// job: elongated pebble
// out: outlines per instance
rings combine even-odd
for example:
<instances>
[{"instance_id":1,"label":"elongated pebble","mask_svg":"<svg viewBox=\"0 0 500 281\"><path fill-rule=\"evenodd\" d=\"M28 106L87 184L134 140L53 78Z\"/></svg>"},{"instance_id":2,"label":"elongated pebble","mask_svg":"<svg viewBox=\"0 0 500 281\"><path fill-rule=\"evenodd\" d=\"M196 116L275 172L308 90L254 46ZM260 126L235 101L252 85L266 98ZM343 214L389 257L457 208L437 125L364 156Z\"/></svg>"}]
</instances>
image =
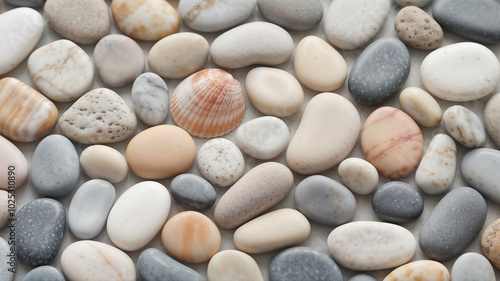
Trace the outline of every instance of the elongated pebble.
<instances>
[{"instance_id":1,"label":"elongated pebble","mask_svg":"<svg viewBox=\"0 0 500 281\"><path fill-rule=\"evenodd\" d=\"M481 119L471 110L461 105L455 105L448 108L443 115L443 123L446 130L456 141L465 146L471 148L476 148L484 145L486 138L486 133Z\"/></svg>"},{"instance_id":2,"label":"elongated pebble","mask_svg":"<svg viewBox=\"0 0 500 281\"><path fill-rule=\"evenodd\" d=\"M41 266L33 269L28 272L24 277L22 281L65 281L65 279L63 275L59 270L52 266L46 265L45 266Z\"/></svg>"},{"instance_id":3,"label":"elongated pebble","mask_svg":"<svg viewBox=\"0 0 500 281\"><path fill-rule=\"evenodd\" d=\"M128 167L127 162L122 154L117 150L109 146L101 145L91 145L83 150L80 156L80 165L85 174L91 178L96 179L102 179L112 183L117 183L123 181L126 177L128 173Z\"/></svg>"},{"instance_id":4,"label":"elongated pebble","mask_svg":"<svg viewBox=\"0 0 500 281\"><path fill-rule=\"evenodd\" d=\"M460 171L463 179L467 182L469 186L474 188L487 198L495 202L500 203L500 184L499 186L500 175L498 172L500 168L500 151L498 150L487 148L481 148L477 149L471 150L462 157L460 167Z\"/></svg>"},{"instance_id":5,"label":"elongated pebble","mask_svg":"<svg viewBox=\"0 0 500 281\"><path fill-rule=\"evenodd\" d=\"M428 93L424 90L420 88L416 87L408 87L401 92L399 96L399 102L402 110L413 118L413 120L422 126L427 127L434 127L438 125L441 121L442 117L442 111L440 106L436 100Z\"/></svg>"},{"instance_id":6,"label":"elongated pebble","mask_svg":"<svg viewBox=\"0 0 500 281\"><path fill-rule=\"evenodd\" d=\"M0 169L7 172L0 174L0 189L5 190L14 189L23 185L26 181L28 177L29 168L27 159L24 155L19 149L19 148L7 139L0 135ZM9 176L13 175L15 176L15 181L9 181ZM11 175L9 175L9 171L11 171ZM3 202L6 203L7 201Z\"/></svg>"},{"instance_id":7,"label":"elongated pebble","mask_svg":"<svg viewBox=\"0 0 500 281\"><path fill-rule=\"evenodd\" d=\"M496 279L494 270L488 259L479 253L470 252L462 255L454 262L451 272L451 279L454 281L478 280L491 281L495 281Z\"/></svg>"},{"instance_id":8,"label":"elongated pebble","mask_svg":"<svg viewBox=\"0 0 500 281\"><path fill-rule=\"evenodd\" d=\"M372 198L372 207L376 215L382 220L390 223L401 224L412 222L420 217L424 209L424 202L420 193L410 185L404 182L398 181L390 181L380 186L375 192Z\"/></svg>"},{"instance_id":9,"label":"elongated pebble","mask_svg":"<svg viewBox=\"0 0 500 281\"><path fill-rule=\"evenodd\" d=\"M7 241L4 239L0 237L0 249L3 254L1 255L0 260L0 280L8 281L12 281L14 279L14 275L16 268L16 261L15 252L12 256L11 254L10 247ZM9 268L13 268L14 271L10 271Z\"/></svg>"},{"instance_id":10,"label":"elongated pebble","mask_svg":"<svg viewBox=\"0 0 500 281\"><path fill-rule=\"evenodd\" d=\"M219 252L212 257L208 265L207 272L208 281L233 281L236 276L238 281L264 281L260 268L254 259L249 255L243 252L235 250L226 250Z\"/></svg>"},{"instance_id":11,"label":"elongated pebble","mask_svg":"<svg viewBox=\"0 0 500 281\"><path fill-rule=\"evenodd\" d=\"M482 251L486 257L496 269L500 269L500 237L498 234L500 227L500 219L497 219L489 225L484 231L481 238L481 243L480 241Z\"/></svg>"},{"instance_id":12,"label":"elongated pebble","mask_svg":"<svg viewBox=\"0 0 500 281\"><path fill-rule=\"evenodd\" d=\"M441 45L443 38L443 31L441 27L432 17L419 7L413 6L407 6L400 10L396 16L395 21L395 28L398 38L407 45L417 49L430 50L435 49Z\"/></svg>"},{"instance_id":13,"label":"elongated pebble","mask_svg":"<svg viewBox=\"0 0 500 281\"><path fill-rule=\"evenodd\" d=\"M490 98L485 107L484 112L484 121L486 130L494 143L500 148L500 94L496 94Z\"/></svg>"},{"instance_id":14,"label":"elongated pebble","mask_svg":"<svg viewBox=\"0 0 500 281\"><path fill-rule=\"evenodd\" d=\"M450 281L450 275L448 269L442 264L438 262L430 260L418 260L399 267L394 270L387 276L382 281L405 281L422 280L445 281Z\"/></svg>"},{"instance_id":15,"label":"elongated pebble","mask_svg":"<svg viewBox=\"0 0 500 281\"><path fill-rule=\"evenodd\" d=\"M198 210L204 210L210 208L215 203L217 194L213 186L205 179L195 174L184 173L177 176L170 182L170 189L172 196L179 204Z\"/></svg>"},{"instance_id":16,"label":"elongated pebble","mask_svg":"<svg viewBox=\"0 0 500 281\"><path fill-rule=\"evenodd\" d=\"M164 80L156 74L149 72L140 75L136 78L132 87L131 94L132 102L134 106L134 111L139 119L147 125L153 126L162 124L167 118L169 110L169 94L168 87Z\"/></svg>"},{"instance_id":17,"label":"elongated pebble","mask_svg":"<svg viewBox=\"0 0 500 281\"><path fill-rule=\"evenodd\" d=\"M343 184L353 192L359 194L364 195L372 193L377 187L379 182L379 176L378 172L374 166L369 162L363 159L354 157L352 158L348 158L344 160L339 164L338 169L338 175Z\"/></svg>"},{"instance_id":18,"label":"elongated pebble","mask_svg":"<svg viewBox=\"0 0 500 281\"><path fill-rule=\"evenodd\" d=\"M142 281L167 280L179 280L202 281L207 280L197 272L189 267L179 262L155 248L148 248L139 255L137 262L137 271Z\"/></svg>"}]
</instances>

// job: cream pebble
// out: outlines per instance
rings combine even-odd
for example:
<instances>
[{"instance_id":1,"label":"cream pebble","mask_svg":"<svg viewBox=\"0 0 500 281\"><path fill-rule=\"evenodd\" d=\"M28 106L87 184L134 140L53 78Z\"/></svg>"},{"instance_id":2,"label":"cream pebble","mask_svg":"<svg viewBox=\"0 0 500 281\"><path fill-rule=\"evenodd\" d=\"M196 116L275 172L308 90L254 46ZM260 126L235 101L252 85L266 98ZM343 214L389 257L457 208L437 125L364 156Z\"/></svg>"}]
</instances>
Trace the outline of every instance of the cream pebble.
<instances>
[{"instance_id":1,"label":"cream pebble","mask_svg":"<svg viewBox=\"0 0 500 281\"><path fill-rule=\"evenodd\" d=\"M458 142L466 147L473 148L481 147L484 145L486 138L486 133L480 118L475 113L469 109L460 105L455 105L448 108L443 115L443 124L449 134Z\"/></svg>"},{"instance_id":2,"label":"cream pebble","mask_svg":"<svg viewBox=\"0 0 500 281\"><path fill-rule=\"evenodd\" d=\"M80 164L85 174L91 178L96 179L102 179L112 183L118 183L126 178L128 171L128 166L126 161L122 154L117 150L111 147L103 145L92 145L83 150L80 156Z\"/></svg>"},{"instance_id":3,"label":"cream pebble","mask_svg":"<svg viewBox=\"0 0 500 281\"><path fill-rule=\"evenodd\" d=\"M485 107L484 112L484 118L485 126L486 130L494 143L500 148L500 94L496 94L490 98Z\"/></svg>"},{"instance_id":4,"label":"cream pebble","mask_svg":"<svg viewBox=\"0 0 500 281\"><path fill-rule=\"evenodd\" d=\"M450 281L450 275L448 269L442 264L438 262L430 260L418 260L399 267L394 270L387 276L382 281L408 281L421 280L444 281Z\"/></svg>"},{"instance_id":5,"label":"cream pebble","mask_svg":"<svg viewBox=\"0 0 500 281\"><path fill-rule=\"evenodd\" d=\"M0 174L0 190L5 190L14 189L19 187L23 185L26 181L28 177L29 169L28 162L26 158L22 152L11 142L7 139L0 135L0 169L6 172ZM11 181L9 184L9 176L12 176L12 174L15 175L15 181ZM11 175L8 174L10 170ZM6 199L5 203L8 201Z\"/></svg>"},{"instance_id":6,"label":"cream pebble","mask_svg":"<svg viewBox=\"0 0 500 281\"><path fill-rule=\"evenodd\" d=\"M234 281L235 279L239 281L265 281L258 265L254 259L249 255L243 252L235 250L224 250L214 255L211 259L208 265L207 272L208 281Z\"/></svg>"},{"instance_id":7,"label":"cream pebble","mask_svg":"<svg viewBox=\"0 0 500 281\"><path fill-rule=\"evenodd\" d=\"M417 87L408 87L401 92L399 97L399 101L402 110L412 117L415 122L422 126L427 127L433 127L437 126L440 122L442 118L442 111L440 106L436 100L428 93L424 90Z\"/></svg>"},{"instance_id":8,"label":"cream pebble","mask_svg":"<svg viewBox=\"0 0 500 281\"><path fill-rule=\"evenodd\" d=\"M478 253L469 252L460 256L454 263L451 272L451 279L454 281L481 280L484 281L495 281L496 279L494 270L491 264L486 257Z\"/></svg>"},{"instance_id":9,"label":"cream pebble","mask_svg":"<svg viewBox=\"0 0 500 281\"><path fill-rule=\"evenodd\" d=\"M377 188L379 181L379 176L378 172L374 166L366 160L359 158L349 158L344 160L339 164L338 169L338 174L341 181L353 192L362 195L366 195L371 193Z\"/></svg>"}]
</instances>

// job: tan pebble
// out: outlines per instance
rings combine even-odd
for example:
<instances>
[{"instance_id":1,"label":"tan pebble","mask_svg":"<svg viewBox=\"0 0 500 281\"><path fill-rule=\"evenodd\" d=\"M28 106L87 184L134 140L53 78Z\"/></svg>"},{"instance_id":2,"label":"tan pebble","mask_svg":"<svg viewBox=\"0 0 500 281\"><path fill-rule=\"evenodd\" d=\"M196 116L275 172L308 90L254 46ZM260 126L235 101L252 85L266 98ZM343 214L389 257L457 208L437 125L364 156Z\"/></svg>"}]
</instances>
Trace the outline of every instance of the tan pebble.
<instances>
[{"instance_id":1,"label":"tan pebble","mask_svg":"<svg viewBox=\"0 0 500 281\"><path fill-rule=\"evenodd\" d=\"M207 272L208 281L263 281L264 279L257 263L249 254L235 250L226 250L218 253L212 257L208 265Z\"/></svg>"},{"instance_id":2,"label":"tan pebble","mask_svg":"<svg viewBox=\"0 0 500 281\"><path fill-rule=\"evenodd\" d=\"M22 152L12 143L4 137L0 135L0 169L5 172L0 174L0 189L7 190L19 187L23 185L27 180L29 171L28 162L26 158ZM14 180L9 182L9 176L11 177L14 176ZM11 175L8 174L11 170Z\"/></svg>"},{"instance_id":3,"label":"tan pebble","mask_svg":"<svg viewBox=\"0 0 500 281\"><path fill-rule=\"evenodd\" d=\"M482 251L486 257L492 264L492 265L498 269L500 269L500 235L497 234L500 230L500 219L498 219L491 223L484 231L481 238L481 243L480 241Z\"/></svg>"},{"instance_id":4,"label":"tan pebble","mask_svg":"<svg viewBox=\"0 0 500 281\"><path fill-rule=\"evenodd\" d=\"M355 157L343 160L338 167L338 174L340 179L352 192L363 195L369 194L373 192L377 187L379 182L379 176L378 172L374 166L366 160L359 158L353 158Z\"/></svg>"},{"instance_id":5,"label":"tan pebble","mask_svg":"<svg viewBox=\"0 0 500 281\"><path fill-rule=\"evenodd\" d=\"M396 16L395 21L395 28L398 38L410 47L426 50L430 50L438 48L441 44L443 39L443 31L440 25L428 14L423 10L415 6L408 6L401 9Z\"/></svg>"},{"instance_id":6,"label":"tan pebble","mask_svg":"<svg viewBox=\"0 0 500 281\"><path fill-rule=\"evenodd\" d=\"M121 153L115 149L111 147L103 145L93 145L86 148L80 155L80 163L83 170L88 177L95 179L102 179L112 183L117 183L123 180L127 176L128 170L127 162Z\"/></svg>"},{"instance_id":7,"label":"tan pebble","mask_svg":"<svg viewBox=\"0 0 500 281\"><path fill-rule=\"evenodd\" d=\"M428 93L424 90L417 87L408 87L402 91L399 97L399 101L402 110L412 117L419 125L426 127L434 127L438 125L441 121L442 117L442 111L440 106L436 100Z\"/></svg>"},{"instance_id":8,"label":"tan pebble","mask_svg":"<svg viewBox=\"0 0 500 281\"><path fill-rule=\"evenodd\" d=\"M485 127L488 133L495 144L500 148L500 94L496 94L488 101L484 110L484 117Z\"/></svg>"},{"instance_id":9,"label":"tan pebble","mask_svg":"<svg viewBox=\"0 0 500 281\"><path fill-rule=\"evenodd\" d=\"M438 262L429 260L419 260L399 267L392 271L388 276L383 279L383 281L410 281L421 280L444 281L450 281L450 275L448 269L442 264Z\"/></svg>"}]
</instances>

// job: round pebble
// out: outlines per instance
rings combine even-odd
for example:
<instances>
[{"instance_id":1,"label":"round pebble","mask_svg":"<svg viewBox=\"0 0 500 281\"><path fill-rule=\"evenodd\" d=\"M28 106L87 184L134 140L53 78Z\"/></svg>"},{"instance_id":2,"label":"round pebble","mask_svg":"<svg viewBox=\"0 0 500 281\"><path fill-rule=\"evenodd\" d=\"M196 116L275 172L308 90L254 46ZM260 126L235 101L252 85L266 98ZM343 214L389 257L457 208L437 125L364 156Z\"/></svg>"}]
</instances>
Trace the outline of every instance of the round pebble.
<instances>
[{"instance_id":1,"label":"round pebble","mask_svg":"<svg viewBox=\"0 0 500 281\"><path fill-rule=\"evenodd\" d=\"M393 182L388 182L379 187L375 192L372 198L372 206L374 211L378 218L384 221L397 224L403 224L411 222L419 218L423 211L424 207L423 199L419 192L410 185L404 182L398 181L391 181Z\"/></svg>"},{"instance_id":2,"label":"round pebble","mask_svg":"<svg viewBox=\"0 0 500 281\"><path fill-rule=\"evenodd\" d=\"M210 208L215 203L216 197L216 192L212 185L205 179L195 174L182 174L175 177L170 184L170 190L174 199L179 204L201 211Z\"/></svg>"},{"instance_id":3,"label":"round pebble","mask_svg":"<svg viewBox=\"0 0 500 281\"><path fill-rule=\"evenodd\" d=\"M117 150L111 147L103 145L90 145L81 152L80 159L80 164L85 174L89 177L95 179L102 179L112 183L117 183L123 181L126 177L128 173L128 167L127 162L122 154Z\"/></svg>"},{"instance_id":4,"label":"round pebble","mask_svg":"<svg viewBox=\"0 0 500 281\"><path fill-rule=\"evenodd\" d=\"M454 281L478 280L491 281L495 281L496 279L494 270L487 258L482 255L478 253L469 252L462 255L454 262L451 272L451 279Z\"/></svg>"},{"instance_id":5,"label":"round pebble","mask_svg":"<svg viewBox=\"0 0 500 281\"><path fill-rule=\"evenodd\" d=\"M46 266L41 266L33 269L31 270L24 276L23 281L65 281L65 279L61 272L54 267L53 266L45 265Z\"/></svg>"},{"instance_id":6,"label":"round pebble","mask_svg":"<svg viewBox=\"0 0 500 281\"><path fill-rule=\"evenodd\" d=\"M258 264L256 262L251 256L243 252L235 250L224 250L214 255L210 260L207 270L208 281L233 281L236 275L239 281L264 281L263 277Z\"/></svg>"},{"instance_id":7,"label":"round pebble","mask_svg":"<svg viewBox=\"0 0 500 281\"><path fill-rule=\"evenodd\" d=\"M461 158L460 170L462 177L469 186L474 188L487 198L497 203L500 203L500 187L498 184L500 179L500 175L498 172L500 168L500 151L498 150L487 148L480 148L478 149L470 150Z\"/></svg>"},{"instance_id":8,"label":"round pebble","mask_svg":"<svg viewBox=\"0 0 500 281\"><path fill-rule=\"evenodd\" d=\"M399 96L399 102L402 110L413 118L413 120L421 126L426 127L434 127L441 123L442 115L442 111L440 106L436 100L428 93L424 90L420 88L416 87L408 87L401 92Z\"/></svg>"},{"instance_id":9,"label":"round pebble","mask_svg":"<svg viewBox=\"0 0 500 281\"><path fill-rule=\"evenodd\" d=\"M474 112L467 108L460 105L455 105L448 108L443 115L443 123L446 130L456 141L465 146L471 148L476 148L484 145L486 138L486 133L481 120Z\"/></svg>"},{"instance_id":10,"label":"round pebble","mask_svg":"<svg viewBox=\"0 0 500 281\"><path fill-rule=\"evenodd\" d=\"M370 194L377 188L379 181L379 176L378 172L374 166L366 160L359 158L353 158L344 159L339 165L338 168L338 174L340 179L344 184L348 188L353 192L357 194L364 195Z\"/></svg>"},{"instance_id":11,"label":"round pebble","mask_svg":"<svg viewBox=\"0 0 500 281\"><path fill-rule=\"evenodd\" d=\"M496 94L488 101L484 110L484 117L485 127L492 141L500 148L500 94Z\"/></svg>"},{"instance_id":12,"label":"round pebble","mask_svg":"<svg viewBox=\"0 0 500 281\"><path fill-rule=\"evenodd\" d=\"M482 251L486 257L496 269L500 269L500 236L497 235L498 231L500 228L500 219L497 219L489 225L487 227L484 231L481 238L481 243L480 241Z\"/></svg>"},{"instance_id":13,"label":"round pebble","mask_svg":"<svg viewBox=\"0 0 500 281\"><path fill-rule=\"evenodd\" d=\"M414 280L422 280L445 281L450 281L450 275L448 269L442 264L438 262L430 260L419 260L401 266L392 271L389 275L384 278L383 281L391 281Z\"/></svg>"},{"instance_id":14,"label":"round pebble","mask_svg":"<svg viewBox=\"0 0 500 281\"><path fill-rule=\"evenodd\" d=\"M179 280L202 281L207 281L199 273L187 266L179 262L155 248L148 248L140 254L137 260L137 271L142 281L167 280Z\"/></svg>"},{"instance_id":15,"label":"round pebble","mask_svg":"<svg viewBox=\"0 0 500 281\"><path fill-rule=\"evenodd\" d=\"M156 74L149 72L140 75L136 78L132 87L131 94L132 102L134 106L134 110L138 118L147 125L152 126L159 125L165 122L169 111L169 102L168 87L164 80Z\"/></svg>"},{"instance_id":16,"label":"round pebble","mask_svg":"<svg viewBox=\"0 0 500 281\"><path fill-rule=\"evenodd\" d=\"M7 139L0 135L0 169L7 172L0 174L0 189L5 190L14 189L23 185L26 181L28 177L29 169L28 162L26 158L19 148ZM15 182L9 181L9 168L14 173L15 177ZM7 201L4 201L5 204Z\"/></svg>"},{"instance_id":17,"label":"round pebble","mask_svg":"<svg viewBox=\"0 0 500 281\"><path fill-rule=\"evenodd\" d=\"M312 28L319 24L323 17L323 6L319 0L313 0L305 2L298 0L258 0L257 4L260 11L267 20L288 29L297 30L307 30Z\"/></svg>"},{"instance_id":18,"label":"round pebble","mask_svg":"<svg viewBox=\"0 0 500 281\"><path fill-rule=\"evenodd\" d=\"M395 28L398 38L407 45L414 48L426 50L430 50L438 48L441 44L443 39L443 31L440 25L428 14L423 10L415 6L407 6L400 10L396 16L395 21Z\"/></svg>"}]
</instances>

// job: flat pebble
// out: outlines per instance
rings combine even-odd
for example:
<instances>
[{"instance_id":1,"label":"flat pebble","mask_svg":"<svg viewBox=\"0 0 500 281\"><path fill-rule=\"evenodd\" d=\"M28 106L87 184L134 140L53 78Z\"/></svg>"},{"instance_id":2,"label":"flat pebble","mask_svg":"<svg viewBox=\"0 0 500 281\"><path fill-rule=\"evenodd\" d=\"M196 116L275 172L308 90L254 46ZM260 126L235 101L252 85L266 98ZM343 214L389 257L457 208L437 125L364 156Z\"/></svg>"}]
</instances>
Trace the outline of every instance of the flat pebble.
<instances>
[{"instance_id":1,"label":"flat pebble","mask_svg":"<svg viewBox=\"0 0 500 281\"><path fill-rule=\"evenodd\" d=\"M253 168L242 177L229 189L225 192L216 205L214 211L214 220L220 228L229 229L235 228L259 215L285 198L291 190L293 186L294 180L293 174L288 167L276 162L266 162Z\"/></svg>"},{"instance_id":2,"label":"flat pebble","mask_svg":"<svg viewBox=\"0 0 500 281\"><path fill-rule=\"evenodd\" d=\"M109 238L117 247L126 251L134 251L143 247L153 239L161 229L167 220L171 205L170 193L162 184L152 181L144 181L134 185L126 190L117 200L109 213L106 227Z\"/></svg>"},{"instance_id":3,"label":"flat pebble","mask_svg":"<svg viewBox=\"0 0 500 281\"><path fill-rule=\"evenodd\" d=\"M21 6L30 7L34 7L32 8L43 6L45 2L45 0L6 0L5 2L15 6Z\"/></svg>"},{"instance_id":4,"label":"flat pebble","mask_svg":"<svg viewBox=\"0 0 500 281\"><path fill-rule=\"evenodd\" d=\"M485 127L491 139L499 148L500 146L500 94L497 94L490 98L490 99L487 103L484 110L484 119Z\"/></svg>"},{"instance_id":5,"label":"flat pebble","mask_svg":"<svg viewBox=\"0 0 500 281\"><path fill-rule=\"evenodd\" d=\"M461 255L454 263L451 272L451 279L454 281L480 280L487 281L495 281L496 279L494 270L488 259L478 253L471 252Z\"/></svg>"},{"instance_id":6,"label":"flat pebble","mask_svg":"<svg viewBox=\"0 0 500 281\"><path fill-rule=\"evenodd\" d=\"M257 254L269 252L277 249L284 248L301 242L308 239L311 229L308 219L295 209L283 208L267 213L248 222L239 227L234 233L233 239L237 249L250 254Z\"/></svg>"},{"instance_id":7,"label":"flat pebble","mask_svg":"<svg viewBox=\"0 0 500 281\"><path fill-rule=\"evenodd\" d=\"M66 213L62 204L53 199L45 198L33 200L25 204L17 213L15 217L16 221L16 254L19 259L29 265L36 266L47 264L55 258L59 250L59 247L64 235L66 224Z\"/></svg>"},{"instance_id":8,"label":"flat pebble","mask_svg":"<svg viewBox=\"0 0 500 281\"><path fill-rule=\"evenodd\" d=\"M14 253L14 256L10 256L11 252L10 251L10 247L7 241L0 237L0 251L3 253L0 258L0 280L5 281L12 281L14 277L14 275L16 268L16 258ZM12 270L8 270L11 269L12 267Z\"/></svg>"},{"instance_id":9,"label":"flat pebble","mask_svg":"<svg viewBox=\"0 0 500 281\"><path fill-rule=\"evenodd\" d=\"M348 85L349 91L356 101L365 106L376 106L389 100L397 94L406 81L409 75L411 66L410 55L405 45L398 39L391 37L384 37L377 40L364 49L354 63L350 72L348 80Z\"/></svg>"},{"instance_id":10,"label":"flat pebble","mask_svg":"<svg viewBox=\"0 0 500 281\"><path fill-rule=\"evenodd\" d=\"M33 269L28 272L24 277L22 280L25 281L65 281L65 279L61 272L54 267L53 266L45 265L46 266L41 266Z\"/></svg>"},{"instance_id":11,"label":"flat pebble","mask_svg":"<svg viewBox=\"0 0 500 281\"><path fill-rule=\"evenodd\" d=\"M238 281L264 281L260 268L254 259L249 255L243 252L235 250L225 250L220 252L219 252L212 257L208 265L207 271L208 281L233 281L236 276Z\"/></svg>"},{"instance_id":12,"label":"flat pebble","mask_svg":"<svg viewBox=\"0 0 500 281\"><path fill-rule=\"evenodd\" d=\"M208 261L219 251L221 244L221 235L217 227L208 217L201 213L193 211L186 211L177 214L168 220L163 229L161 235L162 244L167 251L169 253L178 260L189 263L200 263Z\"/></svg>"},{"instance_id":13,"label":"flat pebble","mask_svg":"<svg viewBox=\"0 0 500 281\"><path fill-rule=\"evenodd\" d=\"M472 188L466 187L462 187L454 189L443 197L434 208L421 227L418 237L420 248L427 257L439 261L446 261L458 256L461 252L467 248L480 232L484 224L487 213L487 208L486 203L482 196Z\"/></svg>"},{"instance_id":14,"label":"flat pebble","mask_svg":"<svg viewBox=\"0 0 500 281\"><path fill-rule=\"evenodd\" d=\"M313 97L306 106L298 127L288 147L286 154L286 161L289 167L295 172L302 174L315 174L330 169L344 160L354 147L357 141L359 135L361 124L359 113L352 103L345 98L337 94L331 93L322 93Z\"/></svg>"},{"instance_id":15,"label":"flat pebble","mask_svg":"<svg viewBox=\"0 0 500 281\"><path fill-rule=\"evenodd\" d=\"M450 189L455 179L455 176L457 164L457 148L455 143L452 138L445 134L437 134L432 139L417 169L415 176L415 182L421 191L427 194L434 195L446 192Z\"/></svg>"},{"instance_id":16,"label":"flat pebble","mask_svg":"<svg viewBox=\"0 0 500 281\"><path fill-rule=\"evenodd\" d=\"M395 28L398 38L407 45L416 49L429 50L436 49L441 45L443 38L443 31L440 25L428 14L423 10L415 6L407 6L399 11L395 19Z\"/></svg>"},{"instance_id":17,"label":"flat pebble","mask_svg":"<svg viewBox=\"0 0 500 281\"><path fill-rule=\"evenodd\" d=\"M9 205L9 197L13 197L8 192L4 190L0 190L0 229L7 225L8 221L8 220L12 218L11 213L13 217L14 214L9 212L8 203Z\"/></svg>"},{"instance_id":18,"label":"flat pebble","mask_svg":"<svg viewBox=\"0 0 500 281\"><path fill-rule=\"evenodd\" d=\"M90 145L81 152L80 159L80 164L85 174L89 177L95 179L102 179L112 183L117 183L123 181L126 177L128 173L128 167L127 162L123 155L117 150L111 147L103 145Z\"/></svg>"},{"instance_id":19,"label":"flat pebble","mask_svg":"<svg viewBox=\"0 0 500 281\"><path fill-rule=\"evenodd\" d=\"M500 236L497 235L500 228L500 219L497 219L489 225L484 231L481 238L481 243L480 241L482 251L486 257L496 269L500 269Z\"/></svg>"},{"instance_id":20,"label":"flat pebble","mask_svg":"<svg viewBox=\"0 0 500 281\"><path fill-rule=\"evenodd\" d=\"M353 218L356 208L356 200L351 191L341 184L334 180L328 177L320 175L313 175L302 180L296 187L294 195L295 203L298 210L308 218L316 222L327 225L340 225L349 221Z\"/></svg>"},{"instance_id":21,"label":"flat pebble","mask_svg":"<svg viewBox=\"0 0 500 281\"><path fill-rule=\"evenodd\" d=\"M195 174L186 174L177 175L170 183L170 190L174 199L179 204L201 211L210 208L215 202L217 194L213 186L205 179Z\"/></svg>"},{"instance_id":22,"label":"flat pebble","mask_svg":"<svg viewBox=\"0 0 500 281\"><path fill-rule=\"evenodd\" d=\"M441 123L442 115L442 111L440 106L438 103L429 93L422 89L417 87L408 87L401 92L399 96L399 102L402 110L413 118L413 120L421 126L426 127L434 127Z\"/></svg>"},{"instance_id":23,"label":"flat pebble","mask_svg":"<svg viewBox=\"0 0 500 281\"><path fill-rule=\"evenodd\" d=\"M72 191L76 186L80 176L80 167L78 155L76 149L70 140L61 135L54 134L44 138L36 147L32 157L31 164L30 176L33 187L37 194L43 197L60 198Z\"/></svg>"},{"instance_id":24,"label":"flat pebble","mask_svg":"<svg viewBox=\"0 0 500 281\"><path fill-rule=\"evenodd\" d=\"M372 207L377 217L383 221L398 224L404 224L409 223L419 218L424 209L424 202L420 193L410 185L404 182L398 181L391 181L380 186L375 192L372 198Z\"/></svg>"},{"instance_id":25,"label":"flat pebble","mask_svg":"<svg viewBox=\"0 0 500 281\"><path fill-rule=\"evenodd\" d=\"M213 62L222 67L231 69L240 68L255 64L270 65L278 65L285 62L291 57L294 47L293 40L290 34L282 28L274 24L266 22L251 22L239 26L229 30L218 36L212 43L210 49L210 55Z\"/></svg>"},{"instance_id":26,"label":"flat pebble","mask_svg":"<svg viewBox=\"0 0 500 281\"><path fill-rule=\"evenodd\" d=\"M312 28L319 24L323 17L324 10L322 4L319 0L314 0L306 2L298 0L289 0L285 1L279 0L258 0L257 4L260 11L267 20L288 29L297 30L307 30Z\"/></svg>"},{"instance_id":27,"label":"flat pebble","mask_svg":"<svg viewBox=\"0 0 500 281\"><path fill-rule=\"evenodd\" d=\"M152 126L159 125L165 122L169 111L169 102L168 87L164 80L155 73L148 72L140 75L136 78L132 87L131 94L132 102L134 106L134 110L138 118L147 125Z\"/></svg>"},{"instance_id":28,"label":"flat pebble","mask_svg":"<svg viewBox=\"0 0 500 281\"><path fill-rule=\"evenodd\" d=\"M404 265L399 267L394 270L387 276L382 281L405 281L422 280L445 281L450 281L450 275L448 269L442 264L438 262L430 260L419 260Z\"/></svg>"},{"instance_id":29,"label":"flat pebble","mask_svg":"<svg viewBox=\"0 0 500 281\"><path fill-rule=\"evenodd\" d=\"M467 182L469 186L474 188L487 198L497 203L500 203L500 187L498 184L500 181L500 175L498 172L500 168L500 151L488 148L481 148L477 149L471 150L462 157L461 162L460 171L463 179Z\"/></svg>"},{"instance_id":30,"label":"flat pebble","mask_svg":"<svg viewBox=\"0 0 500 281\"><path fill-rule=\"evenodd\" d=\"M357 194L364 195L370 194L377 188L379 181L379 176L378 172L374 166L369 162L363 159L354 157L352 158L348 158L344 160L339 164L338 169L338 173L339 177L343 184L353 192Z\"/></svg>"},{"instance_id":31,"label":"flat pebble","mask_svg":"<svg viewBox=\"0 0 500 281\"><path fill-rule=\"evenodd\" d=\"M28 162L26 158L19 148L7 139L0 135L0 169L5 172L0 174L0 189L3 190L15 189L23 185L26 181L28 177L29 169ZM15 176L15 181L11 181L9 184L9 176ZM9 174L8 170L12 171L10 175ZM6 203L6 201L2 203Z\"/></svg>"},{"instance_id":32,"label":"flat pebble","mask_svg":"<svg viewBox=\"0 0 500 281\"><path fill-rule=\"evenodd\" d=\"M448 108L443 115L443 123L446 130L456 141L465 146L471 148L476 148L484 145L486 138L486 133L481 120L472 110L460 105L455 105Z\"/></svg>"},{"instance_id":33,"label":"flat pebble","mask_svg":"<svg viewBox=\"0 0 500 281\"><path fill-rule=\"evenodd\" d=\"M376 279L370 275L364 274L357 274L348 279L348 281L376 281Z\"/></svg>"},{"instance_id":34,"label":"flat pebble","mask_svg":"<svg viewBox=\"0 0 500 281\"><path fill-rule=\"evenodd\" d=\"M433 0L394 0L394 4L395 3L402 7L407 6L414 6L421 7L421 8L426 6L433 2Z\"/></svg>"},{"instance_id":35,"label":"flat pebble","mask_svg":"<svg viewBox=\"0 0 500 281\"><path fill-rule=\"evenodd\" d=\"M288 117L298 112L302 106L304 98L304 93L302 87L295 77L286 71L277 68L261 67L256 67L249 71L245 80L245 86L248 97L255 108L265 114L280 117Z\"/></svg>"},{"instance_id":36,"label":"flat pebble","mask_svg":"<svg viewBox=\"0 0 500 281\"><path fill-rule=\"evenodd\" d=\"M202 281L207 280L197 272L179 262L155 248L149 248L140 253L137 262L137 271L142 281L169 280L179 280Z\"/></svg>"},{"instance_id":37,"label":"flat pebble","mask_svg":"<svg viewBox=\"0 0 500 281\"><path fill-rule=\"evenodd\" d=\"M420 75L422 83L427 90L433 95L441 99L449 101L468 101L480 99L495 90L500 79L500 65L497 57L492 51L483 45L471 42L462 42L448 45L440 48L432 52L425 57L421 64Z\"/></svg>"},{"instance_id":38,"label":"flat pebble","mask_svg":"<svg viewBox=\"0 0 500 281\"><path fill-rule=\"evenodd\" d=\"M109 33L111 25L111 18L109 14L108 6L105 1L99 0L86 0L82 1L62 0L47 0L43 8L44 14L48 24L54 31L63 37L80 44L94 44Z\"/></svg>"},{"instance_id":39,"label":"flat pebble","mask_svg":"<svg viewBox=\"0 0 500 281\"><path fill-rule=\"evenodd\" d=\"M232 142L223 138L216 138L208 141L199 148L197 155L197 166L202 176L215 186L223 187L227 187L232 185L243 176L245 168L245 160L239 148Z\"/></svg>"},{"instance_id":40,"label":"flat pebble","mask_svg":"<svg viewBox=\"0 0 500 281\"><path fill-rule=\"evenodd\" d=\"M346 61L340 53L324 40L316 36L311 35L304 38L300 41L296 48L294 56L294 70L300 82L309 88L315 91L332 91L341 87L346 80L348 72Z\"/></svg>"}]
</instances>

